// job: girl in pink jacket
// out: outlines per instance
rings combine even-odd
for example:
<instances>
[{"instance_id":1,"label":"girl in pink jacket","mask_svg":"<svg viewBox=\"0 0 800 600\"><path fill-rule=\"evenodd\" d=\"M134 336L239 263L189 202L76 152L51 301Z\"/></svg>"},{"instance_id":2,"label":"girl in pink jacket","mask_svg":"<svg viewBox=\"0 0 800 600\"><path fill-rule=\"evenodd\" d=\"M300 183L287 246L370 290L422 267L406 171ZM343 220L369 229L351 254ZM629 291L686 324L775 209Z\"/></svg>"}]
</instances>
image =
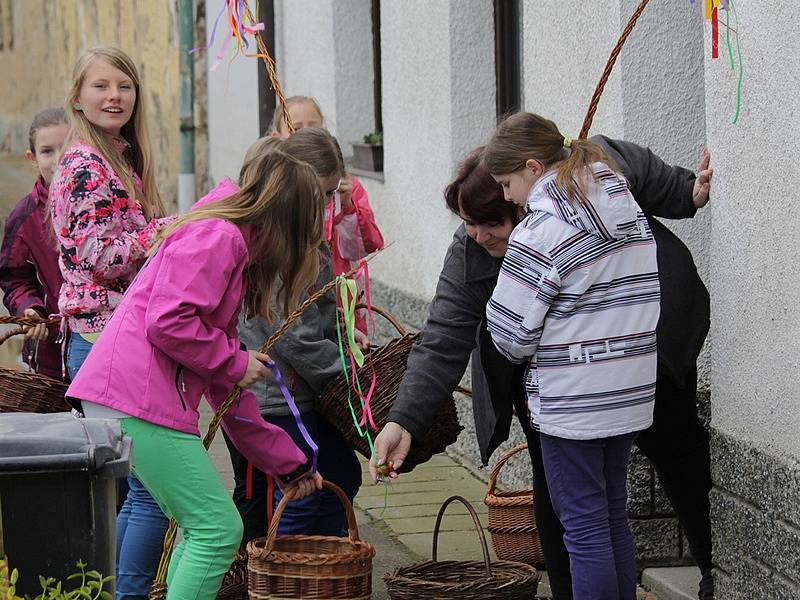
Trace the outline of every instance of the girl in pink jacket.
<instances>
[{"instance_id":1,"label":"girl in pink jacket","mask_svg":"<svg viewBox=\"0 0 800 600\"><path fill-rule=\"evenodd\" d=\"M263 354L241 350L236 331L241 306L247 315L274 318L270 303L276 282L280 309L285 316L296 306L298 297L318 273L318 247L322 241L324 205L319 180L311 167L278 151L263 154L242 168L240 192L198 207L169 226L159 238L156 249L131 285L69 389L69 396L118 416L124 433L134 439L133 471L161 506L184 530L184 538L172 557L168 578L169 598L213 599L240 543L243 524L198 435L198 405L203 395L216 410L234 385L245 388L268 375ZM241 453L282 485L296 484L298 498L322 487L320 476L309 472L309 462L285 432L264 422L252 393L244 390L223 419L223 428Z\"/></svg>"}]
</instances>

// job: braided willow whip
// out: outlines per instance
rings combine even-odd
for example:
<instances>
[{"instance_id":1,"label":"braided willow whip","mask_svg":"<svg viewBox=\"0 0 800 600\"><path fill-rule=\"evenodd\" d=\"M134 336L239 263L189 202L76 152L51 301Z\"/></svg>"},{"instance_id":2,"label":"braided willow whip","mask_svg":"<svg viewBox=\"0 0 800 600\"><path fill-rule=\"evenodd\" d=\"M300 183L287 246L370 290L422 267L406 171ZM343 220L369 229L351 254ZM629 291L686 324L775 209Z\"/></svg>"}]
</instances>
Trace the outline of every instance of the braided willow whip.
<instances>
[{"instance_id":1,"label":"braided willow whip","mask_svg":"<svg viewBox=\"0 0 800 600\"><path fill-rule=\"evenodd\" d=\"M164 600L166 593L166 576L177 532L177 524L174 519L170 519L168 530L165 537L162 554L159 565L150 594L150 600ZM339 278L335 278L327 283L289 314L284 322L267 340L260 350L261 353L267 353L305 311L318 300L337 285ZM238 399L241 390L238 386L235 386L217 410L209 426L208 431L204 438L203 443L207 450L210 446L229 407ZM344 279L353 276L362 268L360 264L343 275ZM366 263L383 250L379 250L362 259ZM388 247L388 243L384 248Z\"/></svg>"},{"instance_id":2,"label":"braided willow whip","mask_svg":"<svg viewBox=\"0 0 800 600\"><path fill-rule=\"evenodd\" d=\"M37 317L29 317L23 316L19 317L9 316L0 316L0 324L15 324L25 326L33 326L41 324L50 325L59 324L61 320L61 316L45 319Z\"/></svg>"},{"instance_id":3,"label":"braided willow whip","mask_svg":"<svg viewBox=\"0 0 800 600\"><path fill-rule=\"evenodd\" d=\"M26 333L28 327L42 324L49 325L55 325L60 323L61 317L50 318L44 319L36 317L29 317L23 316L19 317L9 316L0 316L0 324L13 324L20 325L21 327L9 330L0 335L0 345L12 337Z\"/></svg>"},{"instance_id":4,"label":"braided willow whip","mask_svg":"<svg viewBox=\"0 0 800 600\"><path fill-rule=\"evenodd\" d=\"M627 25L620 36L618 41L611 53L591 100L590 104L579 135L579 139L586 139L589 131L605 86L612 71L619 54L627 39L650 0L642 0L630 19Z\"/></svg>"},{"instance_id":5,"label":"braided willow whip","mask_svg":"<svg viewBox=\"0 0 800 600\"><path fill-rule=\"evenodd\" d=\"M282 111L283 117L287 127L287 130L290 134L295 132L295 128L289 114L288 107L282 88L277 76L276 67L274 60L269 53L260 35L255 35L256 42L259 49L260 55L265 65L271 85L274 90ZM245 14L251 21L255 22L256 20L248 4L245 1ZM277 124L273 124L273 127L277 128Z\"/></svg>"}]
</instances>

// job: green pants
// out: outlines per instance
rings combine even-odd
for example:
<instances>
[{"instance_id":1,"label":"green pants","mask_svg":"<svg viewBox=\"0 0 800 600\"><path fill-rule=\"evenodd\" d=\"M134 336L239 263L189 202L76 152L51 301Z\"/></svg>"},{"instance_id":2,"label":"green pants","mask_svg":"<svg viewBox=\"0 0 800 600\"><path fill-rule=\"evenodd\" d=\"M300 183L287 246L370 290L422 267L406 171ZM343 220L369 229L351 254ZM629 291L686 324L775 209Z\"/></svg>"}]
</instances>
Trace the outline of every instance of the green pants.
<instances>
[{"instance_id":1,"label":"green pants","mask_svg":"<svg viewBox=\"0 0 800 600\"><path fill-rule=\"evenodd\" d=\"M175 519L183 533L183 539L174 550L167 576L168 600L214 600L224 577L234 559L243 534L242 521L230 495L226 490L199 437L149 423L136 418L121 419L122 432L133 439L132 470L151 494L167 516Z\"/></svg>"}]
</instances>

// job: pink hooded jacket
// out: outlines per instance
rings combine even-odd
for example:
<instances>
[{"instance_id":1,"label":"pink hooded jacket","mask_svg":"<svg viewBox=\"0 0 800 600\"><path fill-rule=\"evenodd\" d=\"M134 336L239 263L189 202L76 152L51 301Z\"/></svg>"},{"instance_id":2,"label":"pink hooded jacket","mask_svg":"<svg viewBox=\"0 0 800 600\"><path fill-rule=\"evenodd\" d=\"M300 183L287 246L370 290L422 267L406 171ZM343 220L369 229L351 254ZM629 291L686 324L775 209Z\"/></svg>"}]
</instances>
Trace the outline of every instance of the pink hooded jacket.
<instances>
[{"instance_id":1,"label":"pink hooded jacket","mask_svg":"<svg viewBox=\"0 0 800 600\"><path fill-rule=\"evenodd\" d=\"M245 373L249 359L248 352L240 349L237 333L238 316L245 290L243 272L248 262L246 233L227 220L206 219L186 224L170 235L143 267L115 311L68 391L68 396L107 406L151 423L199 436L198 407L202 395L216 411L229 392ZM254 395L245 389L223 419L223 427L241 453L266 474L286 480L288 475L299 476L308 459L283 430L263 421ZM195 205L197 206L228 196L236 189L232 182L225 181Z\"/></svg>"}]
</instances>

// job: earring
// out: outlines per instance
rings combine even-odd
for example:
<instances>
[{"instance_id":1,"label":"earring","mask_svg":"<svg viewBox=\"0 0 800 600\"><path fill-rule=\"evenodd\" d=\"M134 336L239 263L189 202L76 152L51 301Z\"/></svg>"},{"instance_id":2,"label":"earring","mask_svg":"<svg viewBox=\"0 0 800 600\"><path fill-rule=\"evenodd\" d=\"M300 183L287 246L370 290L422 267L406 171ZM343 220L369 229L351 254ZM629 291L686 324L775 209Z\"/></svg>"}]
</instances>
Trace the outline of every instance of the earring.
<instances>
[{"instance_id":1,"label":"earring","mask_svg":"<svg viewBox=\"0 0 800 600\"><path fill-rule=\"evenodd\" d=\"M73 104L73 108L77 111L81 111L82 109L80 102L76 102Z\"/></svg>"}]
</instances>

